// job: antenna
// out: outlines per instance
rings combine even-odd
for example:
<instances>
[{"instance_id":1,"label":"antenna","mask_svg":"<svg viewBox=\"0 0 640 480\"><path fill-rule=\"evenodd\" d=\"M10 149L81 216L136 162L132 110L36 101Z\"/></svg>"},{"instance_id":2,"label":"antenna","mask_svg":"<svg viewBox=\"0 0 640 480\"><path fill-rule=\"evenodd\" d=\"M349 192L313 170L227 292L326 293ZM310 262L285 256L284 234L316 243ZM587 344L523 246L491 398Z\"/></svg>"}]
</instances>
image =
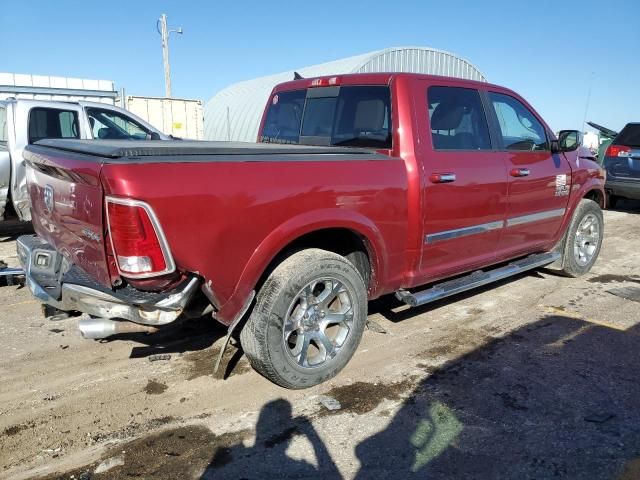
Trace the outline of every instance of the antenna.
<instances>
[{"instance_id":1,"label":"antenna","mask_svg":"<svg viewBox=\"0 0 640 480\"><path fill-rule=\"evenodd\" d=\"M586 120L588 112L593 84L595 75L595 72L591 72L591 77L588 90L585 106L585 110L583 119L582 128L582 133L584 133L586 124Z\"/></svg>"}]
</instances>

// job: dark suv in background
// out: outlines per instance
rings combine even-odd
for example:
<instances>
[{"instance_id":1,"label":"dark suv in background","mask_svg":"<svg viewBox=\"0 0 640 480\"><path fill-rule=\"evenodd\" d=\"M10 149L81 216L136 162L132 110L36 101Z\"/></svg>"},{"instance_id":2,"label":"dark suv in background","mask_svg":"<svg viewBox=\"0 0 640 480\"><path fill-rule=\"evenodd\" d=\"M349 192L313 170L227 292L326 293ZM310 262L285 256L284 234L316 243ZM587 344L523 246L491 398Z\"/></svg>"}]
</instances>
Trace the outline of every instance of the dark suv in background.
<instances>
[{"instance_id":1,"label":"dark suv in background","mask_svg":"<svg viewBox=\"0 0 640 480\"><path fill-rule=\"evenodd\" d=\"M608 205L613 208L620 198L627 198L640 200L640 123L628 123L614 139L606 150L603 165L607 173L607 178L605 188L609 198Z\"/></svg>"}]
</instances>

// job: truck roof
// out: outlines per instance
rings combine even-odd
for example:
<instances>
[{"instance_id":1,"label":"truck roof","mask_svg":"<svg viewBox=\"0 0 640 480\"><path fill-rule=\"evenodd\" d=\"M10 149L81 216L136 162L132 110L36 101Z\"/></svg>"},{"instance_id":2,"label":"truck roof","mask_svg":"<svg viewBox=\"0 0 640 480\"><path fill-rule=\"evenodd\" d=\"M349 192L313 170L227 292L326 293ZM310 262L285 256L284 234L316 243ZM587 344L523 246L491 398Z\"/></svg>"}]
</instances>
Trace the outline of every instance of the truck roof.
<instances>
[{"instance_id":1,"label":"truck roof","mask_svg":"<svg viewBox=\"0 0 640 480\"><path fill-rule=\"evenodd\" d=\"M285 160L294 155L297 161L301 155L309 155L342 156L346 155L357 156L369 159L390 159L369 149L345 147L326 147L261 143L210 141L184 141L178 140L168 141L97 140L52 139L43 139L26 148L35 152L41 151L42 147L68 152L104 158L107 163L123 159L130 161L134 160L153 161L157 157L208 156L218 156L233 157L234 161L241 157L251 156L288 157L281 159Z\"/></svg>"},{"instance_id":2,"label":"truck roof","mask_svg":"<svg viewBox=\"0 0 640 480\"><path fill-rule=\"evenodd\" d=\"M497 88L503 90L509 90L504 87L486 82L452 77L423 74L400 72L384 72L380 73L357 73L330 75L305 78L281 83L274 88L274 92L313 87L315 82L323 80L337 79L336 86L341 85L358 85L362 84L385 85L389 83L392 79L403 77L442 81L449 83L458 85L463 84L475 87L488 87Z\"/></svg>"}]
</instances>

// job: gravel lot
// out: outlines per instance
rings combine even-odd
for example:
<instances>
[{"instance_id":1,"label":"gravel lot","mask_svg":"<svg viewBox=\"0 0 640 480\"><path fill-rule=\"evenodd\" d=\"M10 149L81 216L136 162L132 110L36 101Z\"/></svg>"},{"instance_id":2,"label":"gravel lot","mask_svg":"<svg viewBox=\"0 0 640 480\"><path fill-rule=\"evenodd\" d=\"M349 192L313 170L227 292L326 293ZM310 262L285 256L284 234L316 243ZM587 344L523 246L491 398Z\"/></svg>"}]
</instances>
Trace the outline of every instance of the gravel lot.
<instances>
[{"instance_id":1,"label":"gravel lot","mask_svg":"<svg viewBox=\"0 0 640 480\"><path fill-rule=\"evenodd\" d=\"M578 279L561 278L545 269L416 310L408 310L387 298L370 304L370 319L387 333L369 330L350 365L335 380L305 391L288 391L273 385L251 370L240 349L230 347L224 361L224 376L213 377L212 368L225 331L210 320L194 321L161 336L130 336L102 342L83 340L76 329L77 319L46 322L26 288L0 286L0 477L100 479L161 478L248 479L279 478L513 478L640 479L640 361L640 303L614 295L608 291L623 288L640 301L640 205L628 203L619 211L605 211L606 237L599 261L588 276ZM15 242L12 238L0 240L0 258L15 265ZM170 360L149 361L158 352L171 354Z\"/></svg>"}]
</instances>

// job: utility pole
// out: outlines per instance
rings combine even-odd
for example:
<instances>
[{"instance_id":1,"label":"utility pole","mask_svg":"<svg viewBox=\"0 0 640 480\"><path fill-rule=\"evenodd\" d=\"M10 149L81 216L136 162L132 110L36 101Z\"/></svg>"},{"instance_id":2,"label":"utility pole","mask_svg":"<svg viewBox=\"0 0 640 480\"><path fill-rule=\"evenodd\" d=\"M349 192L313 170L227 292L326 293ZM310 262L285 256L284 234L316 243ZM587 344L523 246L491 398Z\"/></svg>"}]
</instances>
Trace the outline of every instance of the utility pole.
<instances>
[{"instance_id":1,"label":"utility pole","mask_svg":"<svg viewBox=\"0 0 640 480\"><path fill-rule=\"evenodd\" d=\"M164 73L165 81L165 96L169 98L172 96L171 91L171 80L169 56L169 37L171 33L176 33L181 34L184 32L180 26L177 30L169 30L167 24L167 18L166 14L162 14L160 18L157 22L157 28L158 32L161 36L163 53Z\"/></svg>"}]
</instances>

